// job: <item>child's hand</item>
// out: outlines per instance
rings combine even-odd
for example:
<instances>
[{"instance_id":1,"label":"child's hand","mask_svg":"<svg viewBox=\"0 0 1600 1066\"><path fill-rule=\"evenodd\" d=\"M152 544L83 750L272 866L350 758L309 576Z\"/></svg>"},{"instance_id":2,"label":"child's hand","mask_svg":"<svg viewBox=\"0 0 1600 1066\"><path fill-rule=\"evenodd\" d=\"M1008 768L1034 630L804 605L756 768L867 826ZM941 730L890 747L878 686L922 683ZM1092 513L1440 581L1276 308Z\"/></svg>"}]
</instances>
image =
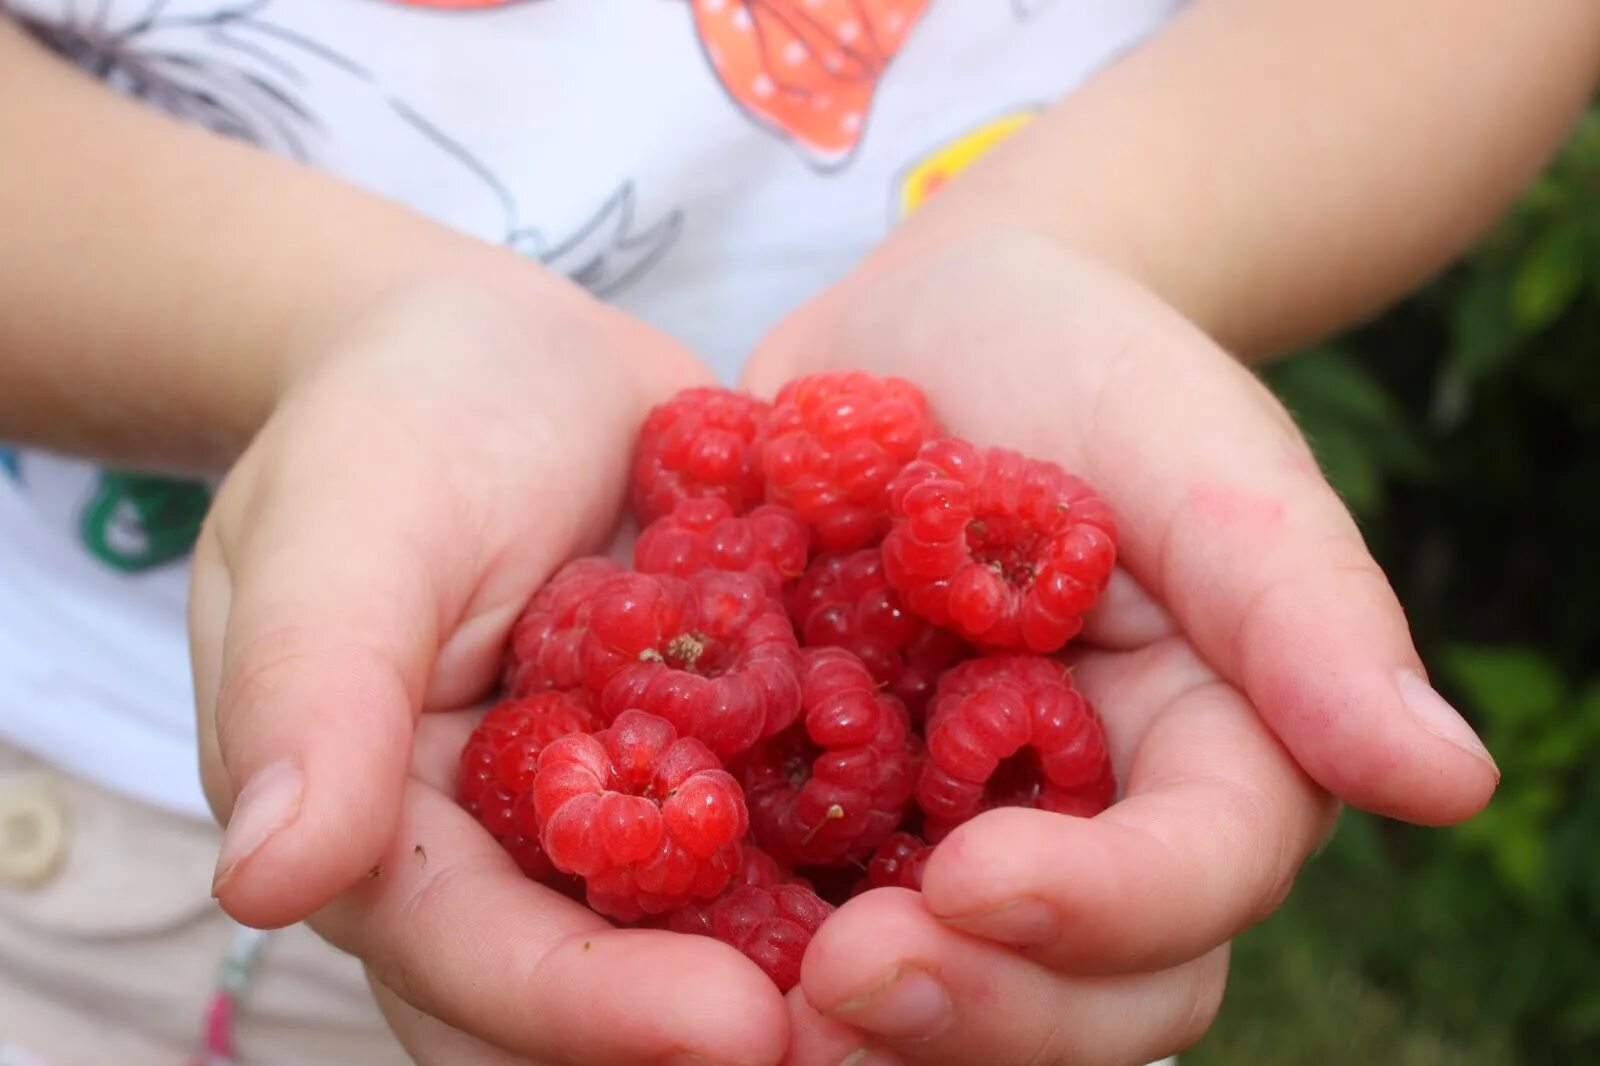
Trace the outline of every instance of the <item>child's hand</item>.
<instances>
[{"instance_id":1,"label":"child's hand","mask_svg":"<svg viewBox=\"0 0 1600 1066\"><path fill-rule=\"evenodd\" d=\"M1077 660L1076 685L1105 714L1124 799L1092 821L1019 808L991 811L956 829L932 854L920 895L896 889L877 890L849 903L824 924L807 953L801 997L793 997L795 1066L836 1066L862 1046L894 1053L902 1063L933 1064L1142 1063L1185 1048L1207 1030L1223 995L1231 936L1270 913L1285 895L1299 865L1332 826L1335 802L1302 774L1239 693L1204 666L1159 610L1128 587L1096 624L1111 627L1110 614L1125 611L1124 621L1095 635L1132 645L1129 651L1088 651Z\"/></svg>"},{"instance_id":2,"label":"child's hand","mask_svg":"<svg viewBox=\"0 0 1600 1066\"><path fill-rule=\"evenodd\" d=\"M706 373L672 343L552 279L531 272L462 281L458 288L404 293L313 354L266 425L226 479L197 551L190 616L205 780L214 809L228 824L215 890L230 913L252 925L280 925L312 914L320 932L362 958L378 981L419 1011L522 1057L598 1063L657 1063L692 1052L717 1060L776 1062L786 1036L783 1002L762 973L731 949L709 940L613 928L582 907L528 880L450 795L454 759L469 723L454 712L489 692L498 675L505 632L531 592L555 567L601 542L617 518L635 429L649 405ZM425 737L455 731L442 759Z\"/></svg>"},{"instance_id":3,"label":"child's hand","mask_svg":"<svg viewBox=\"0 0 1600 1066\"><path fill-rule=\"evenodd\" d=\"M1363 807L1430 825L1464 820L1487 802L1498 773L1468 726L1426 687L1399 604L1287 415L1252 376L1146 291L1044 238L1017 232L881 258L782 324L752 364L748 384L765 393L795 375L846 365L905 375L922 384L953 432L1058 461L1094 484L1119 513L1124 567L1081 642L1079 682L1106 718L1127 799L1092 822L1020 810L990 813L955 832L927 867L924 897L883 890L843 908L814 940L794 1008L798 1066L838 1061L865 1044L887 1049L908 1063L1117 1062L1156 1057L1192 1041L1208 1024L1222 988L1228 938L1271 911L1330 824L1331 800L1311 782ZM896 1015L890 979L911 976Z\"/></svg>"}]
</instances>

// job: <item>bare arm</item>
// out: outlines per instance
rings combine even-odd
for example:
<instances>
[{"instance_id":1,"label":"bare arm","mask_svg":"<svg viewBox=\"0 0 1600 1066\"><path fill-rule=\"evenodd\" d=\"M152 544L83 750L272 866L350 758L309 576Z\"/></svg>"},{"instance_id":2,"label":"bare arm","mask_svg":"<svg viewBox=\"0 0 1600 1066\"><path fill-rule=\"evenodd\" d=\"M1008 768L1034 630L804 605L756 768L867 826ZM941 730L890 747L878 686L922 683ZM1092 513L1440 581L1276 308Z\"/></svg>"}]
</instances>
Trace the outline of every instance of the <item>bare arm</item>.
<instances>
[{"instance_id":1,"label":"bare arm","mask_svg":"<svg viewBox=\"0 0 1600 1066\"><path fill-rule=\"evenodd\" d=\"M115 95L47 53L11 24L0 21L0 178L0 218L6 223L0 262L0 438L144 463L184 467L218 466L236 454L267 415L293 363L365 309L433 279L503 278L566 293L569 286L515 256L448 230L326 175L173 121Z\"/></svg>"},{"instance_id":2,"label":"bare arm","mask_svg":"<svg viewBox=\"0 0 1600 1066\"><path fill-rule=\"evenodd\" d=\"M1600 66L1600 5L1588 0L1509 4L1494 0L1343 0L1200 0L1164 33L1090 81L951 185L884 250L1003 224L1045 229L1138 279L1246 358L1271 355L1364 315L1417 284L1460 251L1543 165L1587 100Z\"/></svg>"}]
</instances>

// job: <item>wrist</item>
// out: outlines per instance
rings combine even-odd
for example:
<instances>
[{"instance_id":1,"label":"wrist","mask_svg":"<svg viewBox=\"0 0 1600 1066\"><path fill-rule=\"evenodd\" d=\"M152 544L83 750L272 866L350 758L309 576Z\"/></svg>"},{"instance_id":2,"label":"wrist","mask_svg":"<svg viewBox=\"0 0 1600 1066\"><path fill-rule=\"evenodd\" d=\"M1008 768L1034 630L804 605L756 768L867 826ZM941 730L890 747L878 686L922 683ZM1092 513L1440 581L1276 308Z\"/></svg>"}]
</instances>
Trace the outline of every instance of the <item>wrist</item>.
<instances>
[{"instance_id":1,"label":"wrist","mask_svg":"<svg viewBox=\"0 0 1600 1066\"><path fill-rule=\"evenodd\" d=\"M602 384L613 397L632 395L645 407L678 388L713 382L703 363L671 339L598 300L565 276L505 249L462 239L358 286L324 316L300 323L275 370L266 414L288 403L296 396L330 382L356 396L382 382L403 383L439 398L455 393L470 407L484 390L527 397L560 389L564 383Z\"/></svg>"},{"instance_id":2,"label":"wrist","mask_svg":"<svg viewBox=\"0 0 1600 1066\"><path fill-rule=\"evenodd\" d=\"M373 255L365 251L350 262L332 267L318 286L321 298L305 303L285 328L264 379L263 406L268 412L329 367L368 347L368 339L388 330L389 324L448 316L459 321L488 323L495 319L571 313L562 305L576 302L565 279L505 249L447 232L397 235L393 244Z\"/></svg>"}]
</instances>

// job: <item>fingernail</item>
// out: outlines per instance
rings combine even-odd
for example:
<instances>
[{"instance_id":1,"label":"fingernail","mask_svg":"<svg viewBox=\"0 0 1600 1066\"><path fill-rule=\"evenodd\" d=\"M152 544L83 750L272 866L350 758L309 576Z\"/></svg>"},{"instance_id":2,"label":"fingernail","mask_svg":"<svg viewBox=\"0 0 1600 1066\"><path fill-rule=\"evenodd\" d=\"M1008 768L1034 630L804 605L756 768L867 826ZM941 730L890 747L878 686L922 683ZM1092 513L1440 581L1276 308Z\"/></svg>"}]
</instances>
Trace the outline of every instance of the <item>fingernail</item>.
<instances>
[{"instance_id":1,"label":"fingernail","mask_svg":"<svg viewBox=\"0 0 1600 1066\"><path fill-rule=\"evenodd\" d=\"M1406 670L1399 675L1398 688L1403 702L1414 717L1427 731L1487 763L1493 768L1498 781L1500 774L1492 756L1476 733L1461 715L1447 702L1437 692L1419 672Z\"/></svg>"},{"instance_id":2,"label":"fingernail","mask_svg":"<svg viewBox=\"0 0 1600 1066\"><path fill-rule=\"evenodd\" d=\"M1057 936L1058 924L1054 909L1041 901L1030 899L1018 899L991 909L954 917L940 917L944 923L962 931L999 943L1017 947L1033 947L1050 942Z\"/></svg>"},{"instance_id":3,"label":"fingernail","mask_svg":"<svg viewBox=\"0 0 1600 1066\"><path fill-rule=\"evenodd\" d=\"M250 778L238 796L222 842L213 883L213 896L223 887L239 865L257 851L275 834L298 815L303 792L304 778L300 770L290 762L282 761L268 766Z\"/></svg>"},{"instance_id":4,"label":"fingernail","mask_svg":"<svg viewBox=\"0 0 1600 1066\"><path fill-rule=\"evenodd\" d=\"M865 994L837 1005L828 1014L853 1026L891 1037L907 1039L927 1039L943 1031L952 1022L952 1005L949 996L937 980L925 971L909 968L900 971Z\"/></svg>"},{"instance_id":5,"label":"fingernail","mask_svg":"<svg viewBox=\"0 0 1600 1066\"><path fill-rule=\"evenodd\" d=\"M864 1047L855 1051L842 1062L839 1066L903 1066L902 1062L897 1057L878 1049L870 1047Z\"/></svg>"}]
</instances>

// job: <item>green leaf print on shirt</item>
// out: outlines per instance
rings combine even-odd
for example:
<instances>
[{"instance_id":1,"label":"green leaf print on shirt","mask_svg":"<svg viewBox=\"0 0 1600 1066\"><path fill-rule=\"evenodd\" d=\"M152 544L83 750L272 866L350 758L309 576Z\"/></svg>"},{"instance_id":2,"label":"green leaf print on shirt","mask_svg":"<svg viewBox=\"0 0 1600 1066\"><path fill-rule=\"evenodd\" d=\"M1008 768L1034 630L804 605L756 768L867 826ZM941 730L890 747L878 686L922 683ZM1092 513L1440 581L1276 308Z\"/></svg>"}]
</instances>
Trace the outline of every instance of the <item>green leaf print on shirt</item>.
<instances>
[{"instance_id":1,"label":"green leaf print on shirt","mask_svg":"<svg viewBox=\"0 0 1600 1066\"><path fill-rule=\"evenodd\" d=\"M80 534L86 548L101 562L124 573L139 573L186 556L195 542L211 498L210 490L201 483L123 471L101 470L95 492L80 514Z\"/></svg>"}]
</instances>

